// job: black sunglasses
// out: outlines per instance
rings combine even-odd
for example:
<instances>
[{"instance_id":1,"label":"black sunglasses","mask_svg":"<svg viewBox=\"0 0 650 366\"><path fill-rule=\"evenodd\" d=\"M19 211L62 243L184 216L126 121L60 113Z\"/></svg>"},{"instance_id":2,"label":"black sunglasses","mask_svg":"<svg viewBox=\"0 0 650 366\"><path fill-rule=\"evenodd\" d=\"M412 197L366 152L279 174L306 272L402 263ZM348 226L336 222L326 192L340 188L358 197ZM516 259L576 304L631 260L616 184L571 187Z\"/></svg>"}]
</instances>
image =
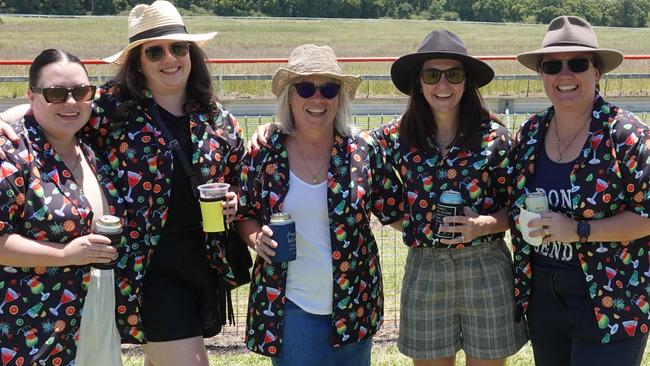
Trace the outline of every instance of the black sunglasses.
<instances>
[{"instance_id":1,"label":"black sunglasses","mask_svg":"<svg viewBox=\"0 0 650 366\"><path fill-rule=\"evenodd\" d=\"M421 71L421 78L424 83L431 85L435 84L439 82L443 74L444 74L447 81L452 84L459 84L465 80L465 70L461 68L452 68L445 70L441 70L433 68L429 68Z\"/></svg>"},{"instance_id":2,"label":"black sunglasses","mask_svg":"<svg viewBox=\"0 0 650 366\"><path fill-rule=\"evenodd\" d=\"M149 61L154 62L160 61L164 55L164 50L163 46L158 45L152 46L145 49L144 52ZM175 57L182 57L186 56L189 51L190 46L188 42L176 42L169 45L169 49Z\"/></svg>"},{"instance_id":3,"label":"black sunglasses","mask_svg":"<svg viewBox=\"0 0 650 366\"><path fill-rule=\"evenodd\" d=\"M553 75L557 74L561 72L564 64L568 65L569 70L574 73L581 73L589 70L590 60L586 58L575 58L577 59L563 60L555 60L543 61L541 64L541 69L543 73L549 75Z\"/></svg>"},{"instance_id":4,"label":"black sunglasses","mask_svg":"<svg viewBox=\"0 0 650 366\"><path fill-rule=\"evenodd\" d=\"M46 102L51 103L64 103L70 94L76 102L85 102L93 99L96 91L96 86L92 85L77 85L70 88L65 87L55 86L44 88L30 87L30 89L33 93L42 94Z\"/></svg>"},{"instance_id":5,"label":"black sunglasses","mask_svg":"<svg viewBox=\"0 0 650 366\"><path fill-rule=\"evenodd\" d=\"M318 86L311 82L302 82L294 84L294 86L298 95L303 98L307 99L312 97L316 93L317 89L325 99L332 99L336 97L339 93L341 85L337 83L331 82L326 83Z\"/></svg>"}]
</instances>

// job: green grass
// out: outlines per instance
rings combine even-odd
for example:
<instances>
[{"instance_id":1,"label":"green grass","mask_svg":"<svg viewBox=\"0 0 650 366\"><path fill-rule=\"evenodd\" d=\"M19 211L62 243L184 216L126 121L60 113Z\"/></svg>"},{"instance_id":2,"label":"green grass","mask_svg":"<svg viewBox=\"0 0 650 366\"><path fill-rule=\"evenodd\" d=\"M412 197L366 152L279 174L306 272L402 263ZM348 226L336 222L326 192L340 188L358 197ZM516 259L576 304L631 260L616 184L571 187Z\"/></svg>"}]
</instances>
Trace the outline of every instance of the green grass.
<instances>
[{"instance_id":1,"label":"green grass","mask_svg":"<svg viewBox=\"0 0 650 366\"><path fill-rule=\"evenodd\" d=\"M540 25L506 24L483 24L456 22L395 20L315 20L222 18L218 17L186 17L185 22L191 33L219 31L217 37L207 45L206 52L209 58L286 58L292 49L303 43L327 44L333 47L339 57L396 56L413 52L426 34L433 29L447 28L455 32L464 40L472 55L512 55L539 47L547 26ZM5 16L0 19L0 59L32 59L43 49L53 47L63 48L84 59L100 59L121 50L127 39L126 17L38 18L24 18ZM610 28L595 28L601 46L618 49L627 54L645 54L650 47L650 29ZM271 97L269 81L228 81L215 86L227 98L245 98L253 96ZM514 81L498 81L484 88L483 93L488 96L511 95L538 95L542 93L540 82ZM280 64L242 64L236 65L210 65L213 74L272 74ZM638 80L610 83L606 92L616 95L648 95L650 80ZM343 63L343 72L367 75L389 75L390 63ZM389 81L363 82L359 90L359 97L400 95ZM531 74L532 72L513 61L489 61L498 74ZM0 97L12 97L25 95L25 83L0 83ZM625 61L616 73L647 73L650 61ZM27 76L27 66L1 66L0 76ZM110 77L115 70L110 66L90 66L90 74Z\"/></svg>"}]
</instances>

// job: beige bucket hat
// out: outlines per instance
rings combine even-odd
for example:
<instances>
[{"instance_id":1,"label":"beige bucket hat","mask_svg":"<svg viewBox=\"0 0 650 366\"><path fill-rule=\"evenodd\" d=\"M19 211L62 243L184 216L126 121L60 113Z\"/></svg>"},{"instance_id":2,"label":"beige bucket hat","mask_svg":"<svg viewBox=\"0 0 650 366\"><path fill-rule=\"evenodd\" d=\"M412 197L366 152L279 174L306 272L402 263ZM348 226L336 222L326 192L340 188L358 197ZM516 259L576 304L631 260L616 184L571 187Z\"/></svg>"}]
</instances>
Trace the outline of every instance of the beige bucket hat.
<instances>
[{"instance_id":1,"label":"beige bucket hat","mask_svg":"<svg viewBox=\"0 0 650 366\"><path fill-rule=\"evenodd\" d=\"M284 89L298 79L302 77L315 75L327 77L336 80L341 83L343 90L348 94L351 99L354 99L358 87L362 80L360 76L348 75L342 74L334 52L329 46L318 46L311 44L305 44L294 49L289 56L287 68L280 68L274 73L272 81L272 91L276 96L280 96Z\"/></svg>"},{"instance_id":2,"label":"beige bucket hat","mask_svg":"<svg viewBox=\"0 0 650 366\"><path fill-rule=\"evenodd\" d=\"M125 61L130 50L146 42L154 40L170 40L187 41L196 43L199 47L203 48L218 32L214 32L201 34L188 34L183 21L178 11L172 3L162 0L158 0L150 5L140 4L134 7L131 11L128 18L128 30L129 44L121 51L104 59L107 62L120 65Z\"/></svg>"},{"instance_id":3,"label":"beige bucket hat","mask_svg":"<svg viewBox=\"0 0 650 366\"><path fill-rule=\"evenodd\" d=\"M567 52L590 52L598 55L603 64L603 68L602 73L606 73L615 69L623 62L623 54L618 51L610 49L599 48L596 35L591 26L586 20L575 16L560 16L551 21L542 43L542 48L534 51L526 52L517 55L517 60L526 67L537 72L540 60L544 54Z\"/></svg>"}]
</instances>

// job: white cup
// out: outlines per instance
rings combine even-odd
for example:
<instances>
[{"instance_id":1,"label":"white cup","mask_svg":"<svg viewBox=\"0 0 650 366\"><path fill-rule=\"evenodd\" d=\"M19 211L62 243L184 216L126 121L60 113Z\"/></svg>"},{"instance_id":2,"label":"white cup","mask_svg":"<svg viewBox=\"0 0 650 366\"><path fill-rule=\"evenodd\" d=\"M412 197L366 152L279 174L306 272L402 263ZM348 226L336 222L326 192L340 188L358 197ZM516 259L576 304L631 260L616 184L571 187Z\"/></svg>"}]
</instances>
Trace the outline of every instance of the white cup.
<instances>
[{"instance_id":1,"label":"white cup","mask_svg":"<svg viewBox=\"0 0 650 366\"><path fill-rule=\"evenodd\" d=\"M531 245L538 246L542 244L543 237L531 237L530 234L531 231L537 230L537 228L529 228L528 224L531 220L542 217L539 213L532 212L520 207L519 221L519 225L520 231L524 240Z\"/></svg>"}]
</instances>

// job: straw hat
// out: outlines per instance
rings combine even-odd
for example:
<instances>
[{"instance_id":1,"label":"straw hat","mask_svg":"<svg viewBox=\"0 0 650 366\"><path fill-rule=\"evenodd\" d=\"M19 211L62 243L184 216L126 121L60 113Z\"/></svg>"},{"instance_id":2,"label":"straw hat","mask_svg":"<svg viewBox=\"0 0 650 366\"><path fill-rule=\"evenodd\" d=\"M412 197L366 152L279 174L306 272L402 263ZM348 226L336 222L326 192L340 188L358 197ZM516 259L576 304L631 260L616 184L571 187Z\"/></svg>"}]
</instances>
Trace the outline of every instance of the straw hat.
<instances>
[{"instance_id":1,"label":"straw hat","mask_svg":"<svg viewBox=\"0 0 650 366\"><path fill-rule=\"evenodd\" d=\"M272 81L272 91L276 96L280 96L283 91L287 86L292 84L297 79L306 76L314 76L312 75L324 76L336 80L341 83L343 90L348 94L351 99L354 99L357 88L361 82L361 77L359 76L341 74L341 70L333 50L327 46L318 46L311 44L305 44L294 49L289 56L287 68L280 68L274 73Z\"/></svg>"},{"instance_id":2,"label":"straw hat","mask_svg":"<svg viewBox=\"0 0 650 366\"><path fill-rule=\"evenodd\" d=\"M489 83L494 78L494 71L488 64L476 58L469 56L467 49L459 37L455 34L447 30L434 30L427 35L415 53L413 53L402 56L394 62L391 68L391 77L394 84L400 91L406 94L410 94L412 80L415 72L419 72L420 65L425 61L431 59L453 59L462 62L464 67L480 87Z\"/></svg>"},{"instance_id":3,"label":"straw hat","mask_svg":"<svg viewBox=\"0 0 650 366\"><path fill-rule=\"evenodd\" d=\"M517 55L517 60L524 66L537 72L540 61L544 54L567 52L589 52L598 55L603 64L603 68L602 73L606 73L615 69L623 62L623 54L617 50L599 48L596 35L589 23L583 19L573 16L561 16L552 20L543 39L542 48L534 51L526 52Z\"/></svg>"},{"instance_id":4,"label":"straw hat","mask_svg":"<svg viewBox=\"0 0 650 366\"><path fill-rule=\"evenodd\" d=\"M179 13L172 3L162 0L158 0L150 5L142 4L135 6L131 11L128 18L128 30L129 44L121 51L104 59L104 61L120 65L125 61L130 50L146 42L156 40L173 40L194 42L201 48L218 33L215 32L200 34L188 34L183 21Z\"/></svg>"}]
</instances>

